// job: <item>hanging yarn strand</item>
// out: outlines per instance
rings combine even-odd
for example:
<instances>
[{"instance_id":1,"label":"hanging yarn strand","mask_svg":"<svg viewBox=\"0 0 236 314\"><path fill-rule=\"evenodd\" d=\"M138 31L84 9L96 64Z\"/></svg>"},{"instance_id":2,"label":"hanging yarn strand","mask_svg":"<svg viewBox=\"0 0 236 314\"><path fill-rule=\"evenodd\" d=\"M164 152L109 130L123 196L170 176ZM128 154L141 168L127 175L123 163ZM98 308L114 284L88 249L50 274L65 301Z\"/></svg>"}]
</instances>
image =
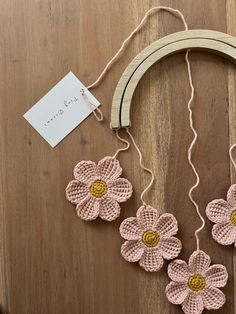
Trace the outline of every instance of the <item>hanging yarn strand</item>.
<instances>
[{"instance_id":1,"label":"hanging yarn strand","mask_svg":"<svg viewBox=\"0 0 236 314\"><path fill-rule=\"evenodd\" d=\"M192 131L194 136L188 150L188 161L196 177L196 182L190 189L188 195L190 200L194 206L198 215L202 222L202 225L195 231L195 235L197 246L197 250L199 250L199 240L198 233L203 229L205 225L205 221L203 217L200 212L199 207L195 200L193 198L192 194L195 189L196 189L200 182L200 179L196 169L192 161L192 150L197 140L198 136L193 123L193 112L191 106L192 102L194 98L194 94L195 92L193 84L192 77L191 69L189 59L189 50L187 50L185 58L187 65L188 74L189 82L191 90L191 95L188 104L189 117L190 127Z\"/></svg>"},{"instance_id":2,"label":"hanging yarn strand","mask_svg":"<svg viewBox=\"0 0 236 314\"><path fill-rule=\"evenodd\" d=\"M152 187L154 180L154 175L153 171L148 168L144 166L143 161L142 153L141 152L133 137L128 128L126 128L126 131L131 139L132 142L139 155L139 161L140 167L150 174L151 174L151 180L147 187L145 188L141 194L140 199L143 205L146 205L146 203L143 198L146 192Z\"/></svg>"},{"instance_id":3,"label":"hanging yarn strand","mask_svg":"<svg viewBox=\"0 0 236 314\"><path fill-rule=\"evenodd\" d=\"M118 154L122 151L125 151L129 149L130 145L130 143L126 140L120 137L119 132L118 134L119 128L115 130L116 137L117 137L121 142L126 143L127 146L126 147L117 149L117 150L113 156L113 158L116 158Z\"/></svg>"},{"instance_id":4,"label":"hanging yarn strand","mask_svg":"<svg viewBox=\"0 0 236 314\"><path fill-rule=\"evenodd\" d=\"M157 6L150 8L146 13L141 21L138 25L123 42L120 48L119 49L106 65L105 67L99 76L93 83L88 86L87 87L88 90L99 85L106 73L119 58L122 54L135 34L141 29L146 22L149 16L160 10L163 10L171 13L178 16L182 21L184 25L185 30L188 30L188 26L186 21L183 15L178 9L174 9L170 7L162 6ZM81 93L81 94L85 101L92 111L95 117L99 122L103 121L103 114L101 110L97 107L94 106L94 105L88 98L83 89Z\"/></svg>"},{"instance_id":5,"label":"hanging yarn strand","mask_svg":"<svg viewBox=\"0 0 236 314\"><path fill-rule=\"evenodd\" d=\"M105 67L99 76L93 83L86 87L89 89L98 86L98 85L111 67L119 58L122 54L134 35L139 31L146 22L148 17L155 12L160 10L164 10L176 15L180 16L179 17L182 21L184 25L185 30L188 30L188 26L186 21L183 15L178 9L174 9L170 7L162 6L157 6L150 8L146 13L141 21L138 25L123 42L121 46L114 56L110 60Z\"/></svg>"},{"instance_id":6,"label":"hanging yarn strand","mask_svg":"<svg viewBox=\"0 0 236 314\"><path fill-rule=\"evenodd\" d=\"M205 225L205 221L199 210L199 206L193 198L192 193L196 189L200 182L200 179L196 169L192 161L192 150L196 142L198 136L193 123L193 112L191 106L194 96L194 89L189 59L189 50L187 50L185 57L188 72L189 82L191 89L191 95L188 103L189 117L190 127L193 133L194 137L189 147L188 152L188 161L196 177L196 182L190 189L188 195L190 200L194 206L198 215L202 222L202 225L195 231L195 235L197 246L197 250L199 250L199 240L198 233L203 229ZM138 25L123 42L121 46L114 56L110 60L105 67L97 79L91 84L86 88L90 89L97 86L101 82L103 78L111 67L119 58L122 54L135 34L139 31L146 22L149 16L154 13L160 10L164 10L176 15L181 19L184 25L185 30L188 30L188 26L184 16L179 10L164 6L156 6L149 9L146 13L141 21ZM154 175L152 171L148 168L143 165L143 161L142 154L127 127L126 130L132 141L139 155L140 163L140 167L151 174L151 180L148 186L144 190L141 195L140 198L143 204L146 204L143 198L145 193L150 189L153 183L154 179ZM120 151L126 151L129 147L129 142L125 140L120 137L117 129L116 133L116 137L123 142L127 144L127 147L123 148L117 150L113 157L116 157ZM101 111L99 111L101 118L98 118L95 112L93 111L95 116L99 122L103 119ZM236 164L232 158L231 151L230 149L230 157L236 170ZM91 102L87 100L88 105L91 106Z\"/></svg>"},{"instance_id":7,"label":"hanging yarn strand","mask_svg":"<svg viewBox=\"0 0 236 314\"><path fill-rule=\"evenodd\" d=\"M229 153L230 159L233 165L235 170L236 170L236 163L234 159L233 160L232 152L235 147L236 147L236 143L235 143L233 144L232 144L229 150Z\"/></svg>"}]
</instances>

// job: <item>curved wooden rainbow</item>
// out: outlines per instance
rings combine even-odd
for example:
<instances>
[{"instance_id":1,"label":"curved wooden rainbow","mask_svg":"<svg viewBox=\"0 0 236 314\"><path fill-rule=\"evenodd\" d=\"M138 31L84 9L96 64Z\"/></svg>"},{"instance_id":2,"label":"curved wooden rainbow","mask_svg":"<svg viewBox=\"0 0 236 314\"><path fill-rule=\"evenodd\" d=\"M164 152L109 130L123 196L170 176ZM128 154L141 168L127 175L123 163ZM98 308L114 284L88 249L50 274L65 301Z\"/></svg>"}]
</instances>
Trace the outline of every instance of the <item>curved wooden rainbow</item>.
<instances>
[{"instance_id":1,"label":"curved wooden rainbow","mask_svg":"<svg viewBox=\"0 0 236 314\"><path fill-rule=\"evenodd\" d=\"M130 124L130 110L132 98L136 87L144 74L154 63L170 55L187 49L196 50L206 50L223 56L231 60L236 63L236 38L225 33L209 30L189 30L187 31L177 32L162 38L153 43L138 54L127 67L120 78L113 97L111 115L111 127L114 129L120 127L128 127Z\"/></svg>"}]
</instances>

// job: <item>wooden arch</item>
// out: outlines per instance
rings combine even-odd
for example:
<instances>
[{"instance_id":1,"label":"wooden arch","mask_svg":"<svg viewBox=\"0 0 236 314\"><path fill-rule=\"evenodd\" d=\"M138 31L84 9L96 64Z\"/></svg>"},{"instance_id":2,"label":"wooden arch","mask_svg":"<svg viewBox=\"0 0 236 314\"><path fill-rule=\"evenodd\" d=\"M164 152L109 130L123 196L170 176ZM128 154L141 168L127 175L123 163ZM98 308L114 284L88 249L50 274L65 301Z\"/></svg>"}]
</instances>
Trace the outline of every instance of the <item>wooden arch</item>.
<instances>
[{"instance_id":1,"label":"wooden arch","mask_svg":"<svg viewBox=\"0 0 236 314\"><path fill-rule=\"evenodd\" d=\"M130 124L130 110L132 98L136 87L144 74L154 63L170 55L187 49L196 50L206 50L223 56L236 63L236 38L225 33L209 30L189 30L187 31L183 31L171 34L156 41L142 51L135 57L122 74L117 86L113 97L111 113L111 127L114 129L120 127L128 127Z\"/></svg>"}]
</instances>

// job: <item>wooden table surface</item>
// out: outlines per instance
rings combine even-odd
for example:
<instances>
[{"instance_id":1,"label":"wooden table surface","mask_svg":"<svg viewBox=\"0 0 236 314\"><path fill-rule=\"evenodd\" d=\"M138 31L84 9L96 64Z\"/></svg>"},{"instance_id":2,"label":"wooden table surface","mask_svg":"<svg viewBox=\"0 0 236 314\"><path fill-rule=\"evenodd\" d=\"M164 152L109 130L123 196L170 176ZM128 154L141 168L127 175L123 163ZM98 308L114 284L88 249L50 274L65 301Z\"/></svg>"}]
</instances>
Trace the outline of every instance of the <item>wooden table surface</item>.
<instances>
[{"instance_id":1,"label":"wooden table surface","mask_svg":"<svg viewBox=\"0 0 236 314\"><path fill-rule=\"evenodd\" d=\"M126 177L132 182L135 190L132 198L122 206L121 216L113 223L98 221L87 223L77 218L74 206L66 200L64 190L67 184L72 178L72 169L80 159L98 161L104 156L113 154L120 145L109 128L111 101L117 82L125 68L136 54L155 40L163 36L183 29L181 22L176 18L164 12L152 16L99 86L92 92L101 102L106 121L101 125L91 116L53 150L21 116L71 69L85 85L95 80L107 62L150 7L157 5L165 5L180 9L184 14L191 29L197 28L217 30L236 36L236 2L232 0L179 0L173 1L133 0L0 0L0 6L0 105L1 166L0 171L0 302L3 313L22 314L181 314L181 308L168 303L164 291L167 282L166 267L158 273L150 274L143 271L137 265L125 262L120 254L121 238L117 229L123 219L134 215L140 205L139 194L151 178L139 169L137 153L133 149L120 155L120 160ZM184 57L183 53L170 57L152 67L142 79L135 92L132 109L132 132L143 151L145 163L154 170L156 181L152 190L148 195L148 202L162 212L173 212L179 221L179 236L184 243L180 257L187 259L196 246L192 231L199 226L200 222L188 197L188 191L195 179L187 161L187 150L192 137L188 122L187 101L190 94ZM204 215L206 203L215 198L225 198L228 187L236 179L235 172L229 164L228 150L230 143L236 141L236 70L234 65L221 57L205 52L191 52L190 56L196 93L194 104L194 117L199 136L194 152L193 159L201 177L201 184L194 195ZM225 263L229 272L228 286L223 289L227 296L227 302L222 309L211 313L226 314L236 313L235 289L236 255L233 247L222 247L214 242L210 234L212 224L207 220L205 231L201 233L201 247L210 254L214 263Z\"/></svg>"}]
</instances>

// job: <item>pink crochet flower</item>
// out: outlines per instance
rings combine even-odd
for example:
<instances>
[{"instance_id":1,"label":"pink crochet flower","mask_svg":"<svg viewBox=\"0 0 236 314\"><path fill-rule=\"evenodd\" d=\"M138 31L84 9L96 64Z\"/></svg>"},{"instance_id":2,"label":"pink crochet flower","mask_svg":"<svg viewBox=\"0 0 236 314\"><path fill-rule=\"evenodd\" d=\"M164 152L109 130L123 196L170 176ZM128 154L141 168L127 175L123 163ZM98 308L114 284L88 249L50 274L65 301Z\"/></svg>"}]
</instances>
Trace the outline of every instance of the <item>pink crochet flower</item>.
<instances>
[{"instance_id":1,"label":"pink crochet flower","mask_svg":"<svg viewBox=\"0 0 236 314\"><path fill-rule=\"evenodd\" d=\"M212 229L212 235L215 240L219 243L223 245L229 245L233 243L236 247L236 183L229 188L227 195L227 201L222 199L218 199L214 200L207 205L206 212L207 217L215 224Z\"/></svg>"},{"instance_id":2,"label":"pink crochet flower","mask_svg":"<svg viewBox=\"0 0 236 314\"><path fill-rule=\"evenodd\" d=\"M163 265L164 259L172 259L178 256L182 247L180 240L172 236L177 233L178 229L177 222L174 216L171 214L166 213L161 215L152 207L148 205L143 205L138 209L136 217L131 217L124 220L120 226L120 235L126 240L121 247L121 253L125 260L131 262L135 262L139 261L139 265L147 271L153 272L159 270Z\"/></svg>"},{"instance_id":3,"label":"pink crochet flower","mask_svg":"<svg viewBox=\"0 0 236 314\"><path fill-rule=\"evenodd\" d=\"M169 301L174 304L182 304L182 309L185 314L201 314L205 308L209 310L220 308L225 302L225 296L223 292L217 288L223 287L227 284L228 274L226 268L222 264L217 264L210 266L211 262L210 258L204 251L199 250L196 251L190 256L188 266L185 261L178 259L171 262L168 267L168 275L172 281L166 286L166 295Z\"/></svg>"},{"instance_id":4,"label":"pink crochet flower","mask_svg":"<svg viewBox=\"0 0 236 314\"><path fill-rule=\"evenodd\" d=\"M75 180L72 180L68 185L66 189L66 195L68 200L76 206L77 213L80 218L86 220L95 220L98 216L104 220L111 221L117 218L120 214L120 207L119 203L127 200L132 194L132 185L126 178L118 178L121 176L122 170L118 160L113 157L105 157L96 164L91 161L82 161L77 164L74 169L74 174Z\"/></svg>"}]
</instances>

